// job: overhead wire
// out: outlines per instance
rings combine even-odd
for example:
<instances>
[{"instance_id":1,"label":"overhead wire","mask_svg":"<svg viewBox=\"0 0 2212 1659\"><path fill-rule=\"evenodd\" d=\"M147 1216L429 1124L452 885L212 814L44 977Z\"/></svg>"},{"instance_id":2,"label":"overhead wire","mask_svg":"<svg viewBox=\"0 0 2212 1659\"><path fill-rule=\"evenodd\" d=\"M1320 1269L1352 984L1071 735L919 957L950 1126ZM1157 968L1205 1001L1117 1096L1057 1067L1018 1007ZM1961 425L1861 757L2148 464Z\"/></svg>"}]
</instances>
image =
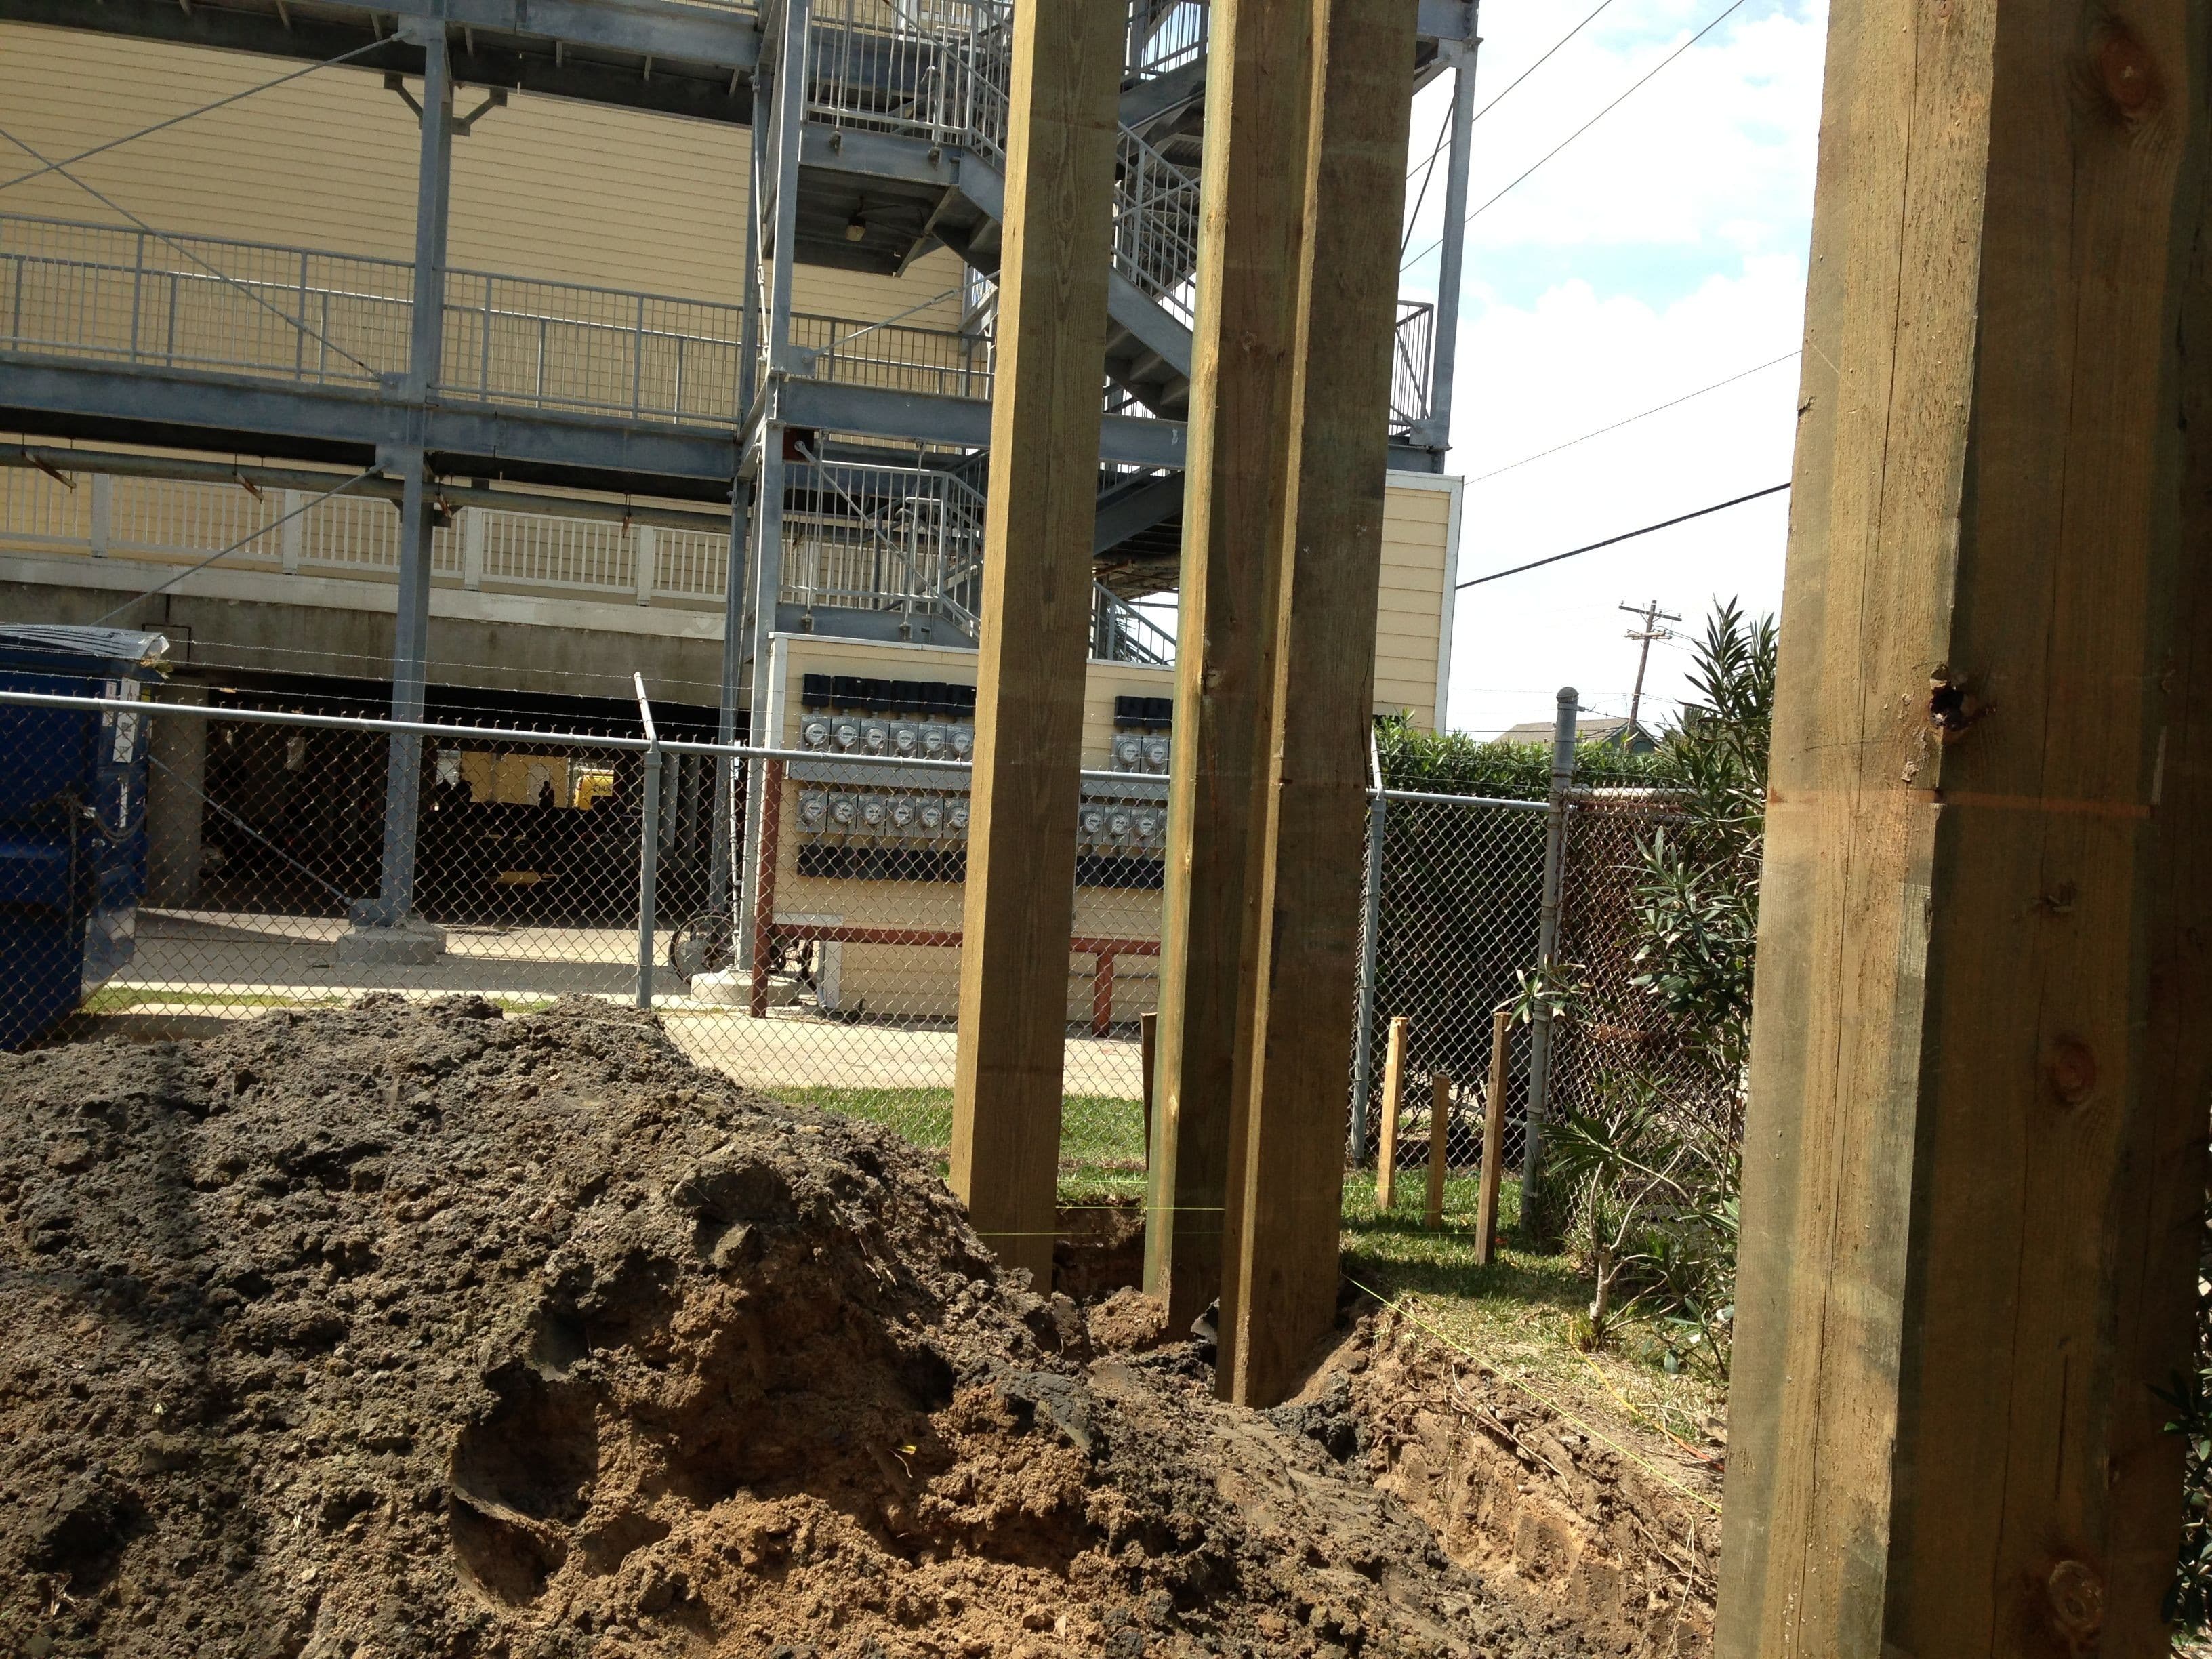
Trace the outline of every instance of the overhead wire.
<instances>
[{"instance_id":1,"label":"overhead wire","mask_svg":"<svg viewBox=\"0 0 2212 1659\"><path fill-rule=\"evenodd\" d=\"M1600 0L1600 3L1564 35L1559 38L1517 76L1469 118L1470 129L1612 4L1615 0ZM1408 216L1401 246L1401 259L1425 200L1427 189L1433 178L1436 163L1451 132L1449 118L1440 127L1437 141L1427 160L1407 172L1410 180L1417 172L1425 173L1412 213Z\"/></svg>"},{"instance_id":2,"label":"overhead wire","mask_svg":"<svg viewBox=\"0 0 2212 1659\"><path fill-rule=\"evenodd\" d=\"M1674 408L1802 356L1802 349L1791 351L1706 386L1539 452L1521 458L1464 481L1468 486L1484 482Z\"/></svg>"},{"instance_id":3,"label":"overhead wire","mask_svg":"<svg viewBox=\"0 0 2212 1659\"><path fill-rule=\"evenodd\" d=\"M0 191L63 169L255 95L284 85L324 69L337 66L390 44L378 39L337 57L317 63L203 105L77 153L58 162L49 161L38 167L0 182Z\"/></svg>"},{"instance_id":4,"label":"overhead wire","mask_svg":"<svg viewBox=\"0 0 2212 1659\"><path fill-rule=\"evenodd\" d=\"M1707 516L1790 489L1790 482L1779 483L1577 548L1457 583L1454 590L1457 592L1610 547L1689 521Z\"/></svg>"},{"instance_id":5,"label":"overhead wire","mask_svg":"<svg viewBox=\"0 0 2212 1659\"><path fill-rule=\"evenodd\" d=\"M329 490L312 497L234 542L218 550L194 565L184 568L155 586L134 595L94 620L94 626L104 624L147 599L158 596L193 574L325 501L376 475L374 466Z\"/></svg>"},{"instance_id":6,"label":"overhead wire","mask_svg":"<svg viewBox=\"0 0 2212 1659\"><path fill-rule=\"evenodd\" d=\"M1733 0L1727 7L1546 154L1467 216L1462 225L1468 225L1511 191L1706 36L1747 2ZM1442 246L1443 239L1441 235L1401 264L1403 270Z\"/></svg>"},{"instance_id":7,"label":"overhead wire","mask_svg":"<svg viewBox=\"0 0 2212 1659\"><path fill-rule=\"evenodd\" d=\"M179 239L161 231L72 173L66 162L55 162L3 126L0 128L0 137L42 163L138 228L194 262L222 283L234 288L267 311L374 377L374 367L330 339L301 318L295 318L184 245Z\"/></svg>"}]
</instances>

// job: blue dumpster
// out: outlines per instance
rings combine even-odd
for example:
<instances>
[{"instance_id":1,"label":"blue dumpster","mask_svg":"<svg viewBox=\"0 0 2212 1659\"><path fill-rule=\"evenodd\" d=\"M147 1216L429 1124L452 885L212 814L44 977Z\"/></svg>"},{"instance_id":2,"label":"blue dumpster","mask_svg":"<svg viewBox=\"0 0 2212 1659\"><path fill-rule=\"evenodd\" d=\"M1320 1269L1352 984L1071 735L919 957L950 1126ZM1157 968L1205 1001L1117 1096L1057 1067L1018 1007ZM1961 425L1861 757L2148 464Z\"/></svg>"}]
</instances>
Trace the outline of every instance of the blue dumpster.
<instances>
[{"instance_id":1,"label":"blue dumpster","mask_svg":"<svg viewBox=\"0 0 2212 1659\"><path fill-rule=\"evenodd\" d=\"M145 885L148 721L136 714L0 704L0 1049L12 1050L46 1034L131 959L137 908ZM137 701L166 670L167 641L158 635L99 627L0 624L0 690Z\"/></svg>"}]
</instances>

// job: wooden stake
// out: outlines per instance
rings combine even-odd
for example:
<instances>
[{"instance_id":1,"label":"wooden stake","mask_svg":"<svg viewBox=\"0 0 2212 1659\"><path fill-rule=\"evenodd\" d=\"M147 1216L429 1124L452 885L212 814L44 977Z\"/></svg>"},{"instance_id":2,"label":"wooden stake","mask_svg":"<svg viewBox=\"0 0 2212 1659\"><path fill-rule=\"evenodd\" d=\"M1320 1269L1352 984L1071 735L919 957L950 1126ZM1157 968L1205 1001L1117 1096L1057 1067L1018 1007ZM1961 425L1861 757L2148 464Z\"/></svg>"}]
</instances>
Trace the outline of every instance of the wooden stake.
<instances>
[{"instance_id":1,"label":"wooden stake","mask_svg":"<svg viewBox=\"0 0 2212 1659\"><path fill-rule=\"evenodd\" d=\"M1212 8L1196 326L1183 526L1180 635L1160 1006L1159 1082L1164 1116L1152 1165L1145 1288L1168 1305L1170 1329L1184 1330L1221 1294L1223 1225L1236 1103L1249 1087L1258 861L1254 844L1265 779L1278 578L1290 468L1292 371L1297 323L1297 270L1306 216L1306 178L1285 159L1304 155L1310 123L1313 18L1310 0L1215 0Z\"/></svg>"},{"instance_id":2,"label":"wooden stake","mask_svg":"<svg viewBox=\"0 0 2212 1659\"><path fill-rule=\"evenodd\" d=\"M1508 1087L1508 1063L1513 1016L1510 1006L1499 1007L1493 1013L1492 1045L1486 1094L1474 1258L1478 1265L1487 1266L1494 1260L1502 1171L1504 1128Z\"/></svg>"},{"instance_id":3,"label":"wooden stake","mask_svg":"<svg viewBox=\"0 0 2212 1659\"><path fill-rule=\"evenodd\" d=\"M951 1154L951 1182L981 1236L1010 1267L1030 1268L1040 1292L1050 1289L1073 906L1083 702L1093 585L1091 574L1108 276L1111 258L1110 192L1127 11L1118 0L1034 0L1014 8L1005 248L1001 269L978 671L978 706Z\"/></svg>"},{"instance_id":4,"label":"wooden stake","mask_svg":"<svg viewBox=\"0 0 2212 1659\"><path fill-rule=\"evenodd\" d=\"M1390 1018L1388 1033L1382 1116L1377 1153L1376 1203L1378 1212L1388 1213L1394 1205L1406 1045L1410 1025L1407 1017L1399 1016Z\"/></svg>"},{"instance_id":5,"label":"wooden stake","mask_svg":"<svg viewBox=\"0 0 2212 1659\"><path fill-rule=\"evenodd\" d=\"M1832 10L1760 921L1717 1656L2163 1656L2179 1523L2181 1445L2157 1391L2191 1374L2212 1050L2212 282L2206 264L2208 8L2188 0L2145 0L2116 10L2072 0L1872 1Z\"/></svg>"},{"instance_id":6,"label":"wooden stake","mask_svg":"<svg viewBox=\"0 0 2212 1659\"><path fill-rule=\"evenodd\" d=\"M1428 1170L1424 1226L1432 1230L1442 1227L1449 1158L1449 1126L1452 1101L1452 1081L1446 1074L1432 1074Z\"/></svg>"}]
</instances>

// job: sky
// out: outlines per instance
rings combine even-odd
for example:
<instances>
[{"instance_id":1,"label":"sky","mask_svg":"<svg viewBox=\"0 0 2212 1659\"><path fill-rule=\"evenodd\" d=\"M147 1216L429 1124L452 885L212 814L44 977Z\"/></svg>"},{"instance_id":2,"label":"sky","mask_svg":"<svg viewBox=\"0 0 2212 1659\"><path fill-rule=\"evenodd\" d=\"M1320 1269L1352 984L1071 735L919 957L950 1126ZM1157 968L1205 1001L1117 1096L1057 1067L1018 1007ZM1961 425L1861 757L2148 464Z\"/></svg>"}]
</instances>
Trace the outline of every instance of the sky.
<instances>
[{"instance_id":1,"label":"sky","mask_svg":"<svg viewBox=\"0 0 2212 1659\"><path fill-rule=\"evenodd\" d=\"M1825 32L1825 0L1745 0L1726 20L1516 186L1515 179L1728 7L1728 0L1611 0L1583 29L1477 121L1449 471L1466 478L1461 580L1541 558L1777 483L1790 478ZM1752 612L1778 611L1788 517L1787 492L1607 550L1463 591L1456 599L1449 724L1482 735L1552 715L1557 689L1571 684L1593 713L1626 714L1639 647L1624 635L1638 623L1616 607L1654 601L1686 619L1652 651L1644 711L1647 723L1671 716L1689 692L1689 641L1719 599L1736 598ZM1479 112L1593 9L1599 0L1483 0L1476 98ZM1426 161L1449 109L1449 76L1425 89L1415 106L1409 167ZM1406 243L1416 256L1440 234L1441 163ZM1733 384L1551 455L1528 458L1737 374ZM1437 255L1417 258L1401 283L1408 298L1435 295Z\"/></svg>"}]
</instances>

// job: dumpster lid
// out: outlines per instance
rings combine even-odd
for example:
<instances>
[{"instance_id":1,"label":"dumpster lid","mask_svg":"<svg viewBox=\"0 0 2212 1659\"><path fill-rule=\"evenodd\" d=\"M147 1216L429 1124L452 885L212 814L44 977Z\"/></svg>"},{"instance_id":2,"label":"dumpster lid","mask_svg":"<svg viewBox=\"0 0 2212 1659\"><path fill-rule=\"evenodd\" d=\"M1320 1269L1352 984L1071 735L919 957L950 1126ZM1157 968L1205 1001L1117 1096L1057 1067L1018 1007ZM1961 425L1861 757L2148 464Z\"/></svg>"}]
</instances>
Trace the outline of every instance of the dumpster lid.
<instances>
[{"instance_id":1,"label":"dumpster lid","mask_svg":"<svg viewBox=\"0 0 2212 1659\"><path fill-rule=\"evenodd\" d=\"M0 623L0 661L50 666L82 672L93 668L136 667L167 672L168 641L160 634L132 629L83 625Z\"/></svg>"}]
</instances>

